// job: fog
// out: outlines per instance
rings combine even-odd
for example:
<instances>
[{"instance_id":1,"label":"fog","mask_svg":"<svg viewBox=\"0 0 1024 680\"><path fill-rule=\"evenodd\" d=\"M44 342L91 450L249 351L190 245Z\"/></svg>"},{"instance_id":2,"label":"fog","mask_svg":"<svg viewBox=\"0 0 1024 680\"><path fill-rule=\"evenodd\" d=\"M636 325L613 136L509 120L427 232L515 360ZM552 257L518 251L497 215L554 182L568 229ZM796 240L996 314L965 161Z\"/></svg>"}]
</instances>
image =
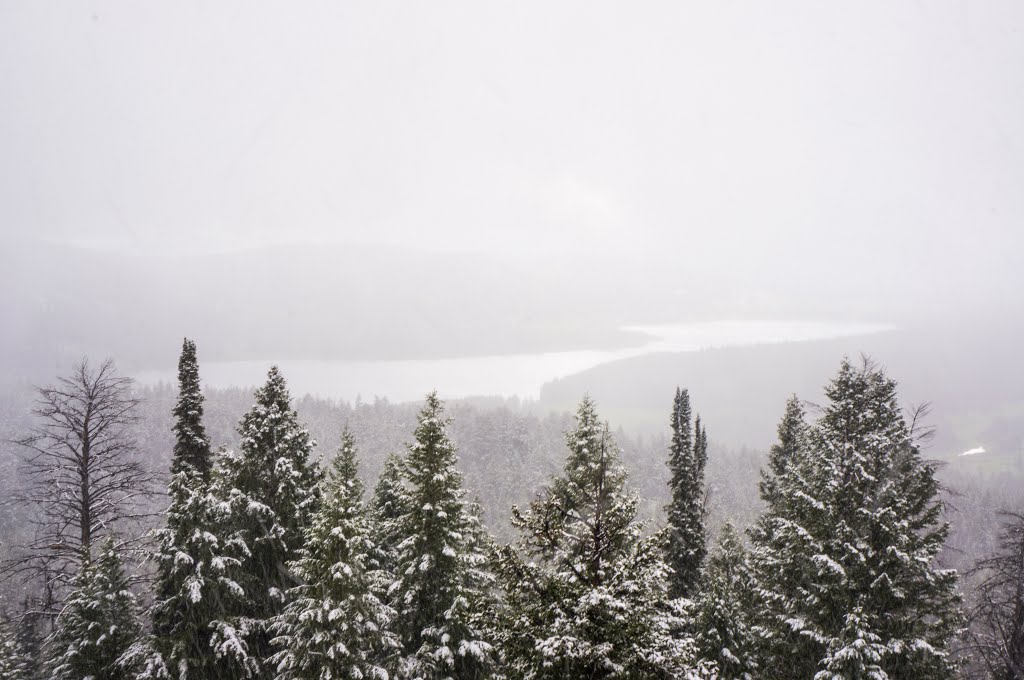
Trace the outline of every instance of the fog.
<instances>
[{"instance_id":1,"label":"fog","mask_svg":"<svg viewBox=\"0 0 1024 680\"><path fill-rule=\"evenodd\" d=\"M730 322L874 324L896 329L987 327L1019 332L1024 197L1023 7L1013 2L783 3L485 3L173 3L7 3L0 7L0 214L5 375L40 380L82 354L112 355L135 375L163 375L173 367L181 335L195 337L210 362L392 362L581 353L620 359L651 341L632 326Z\"/></svg>"},{"instance_id":2,"label":"fog","mask_svg":"<svg viewBox=\"0 0 1024 680\"><path fill-rule=\"evenodd\" d=\"M1024 521L1024 3L1011 0L519 2L8 0L0 3L0 677L357 677L948 678L1016 677L1024 664L1019 633Z\"/></svg>"},{"instance_id":3,"label":"fog","mask_svg":"<svg viewBox=\"0 0 1024 680\"><path fill-rule=\"evenodd\" d=\"M733 286L757 306L792 296L835 301L835 316L871 315L891 292L904 299L990 305L1015 302L1024 211L1021 121L1024 116L1022 18L1018 3L646 3L639 9L612 3L304 3L302 7L243 3L89 3L5 3L0 10L0 143L0 214L6 239L29 238L136 254L207 253L278 244L373 244L492 256L526 267L542 262L575 276L635 277L654 270L695 296L707 286Z\"/></svg>"}]
</instances>

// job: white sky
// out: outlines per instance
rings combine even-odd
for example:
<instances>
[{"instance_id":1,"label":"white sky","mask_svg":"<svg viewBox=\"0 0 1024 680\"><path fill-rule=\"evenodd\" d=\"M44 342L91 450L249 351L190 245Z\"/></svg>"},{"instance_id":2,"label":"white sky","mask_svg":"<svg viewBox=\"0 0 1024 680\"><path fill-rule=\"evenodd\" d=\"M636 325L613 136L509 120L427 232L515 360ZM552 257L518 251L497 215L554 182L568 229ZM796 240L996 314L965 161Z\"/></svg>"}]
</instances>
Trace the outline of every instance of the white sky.
<instances>
[{"instance_id":1,"label":"white sky","mask_svg":"<svg viewBox=\"0 0 1024 680\"><path fill-rule=\"evenodd\" d=\"M281 242L377 242L494 253L521 260L543 253L595 252L766 272L828 272L902 268L909 277L975 268L993 285L1019 281L1024 207L1024 3L1011 1L829 2L475 2L74 2L6 0L0 11L0 231L135 252L210 251Z\"/></svg>"}]
</instances>

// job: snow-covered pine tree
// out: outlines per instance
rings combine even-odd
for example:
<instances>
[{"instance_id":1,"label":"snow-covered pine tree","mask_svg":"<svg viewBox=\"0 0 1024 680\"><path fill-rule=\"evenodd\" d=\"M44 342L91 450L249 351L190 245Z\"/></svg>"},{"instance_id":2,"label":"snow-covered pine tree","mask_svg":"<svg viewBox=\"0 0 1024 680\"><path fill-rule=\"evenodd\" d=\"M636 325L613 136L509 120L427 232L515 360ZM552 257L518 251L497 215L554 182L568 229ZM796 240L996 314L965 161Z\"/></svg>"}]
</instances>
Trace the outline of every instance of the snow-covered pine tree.
<instances>
[{"instance_id":1,"label":"snow-covered pine tree","mask_svg":"<svg viewBox=\"0 0 1024 680\"><path fill-rule=\"evenodd\" d=\"M756 586L746 550L741 537L731 523L726 523L721 530L716 550L710 554L702 577L695 624L697 644L701 657L718 663L720 680L753 680L758 677L756 648L757 636L753 628L753 616L756 605Z\"/></svg>"},{"instance_id":2,"label":"snow-covered pine tree","mask_svg":"<svg viewBox=\"0 0 1024 680\"><path fill-rule=\"evenodd\" d=\"M18 615L8 622L7 632L13 635L15 645L23 656L27 680L36 680L41 677L45 661L44 649L48 631L52 630L52 620L46 612L51 611L51 607L47 606L47 602L53 595L45 591L41 597L24 596L20 606Z\"/></svg>"},{"instance_id":3,"label":"snow-covered pine tree","mask_svg":"<svg viewBox=\"0 0 1024 680\"><path fill-rule=\"evenodd\" d=\"M343 432L340 449L333 463L333 474L323 491L321 505L306 532L306 539L298 560L292 564L292 572L302 583L288 591L288 605L271 629L278 636L271 642L282 649L271 659L279 680L331 680L349 678L386 678L399 647L398 637L390 630L395 612L379 599L383 579L380 575L382 552L372 539L370 522L363 501L363 486L357 475L355 440L347 428Z\"/></svg>"},{"instance_id":4,"label":"snow-covered pine tree","mask_svg":"<svg viewBox=\"0 0 1024 680\"><path fill-rule=\"evenodd\" d=\"M32 665L31 660L22 645L13 622L4 622L0 627L0 677L4 680L32 680Z\"/></svg>"},{"instance_id":5,"label":"snow-covered pine tree","mask_svg":"<svg viewBox=\"0 0 1024 680\"><path fill-rule=\"evenodd\" d=\"M408 495L403 482L403 461L397 454L391 453L386 458L379 478L374 490L370 504L370 517L374 540L383 553L385 570L394 574L396 570L397 550L399 541L397 521L406 512Z\"/></svg>"},{"instance_id":6,"label":"snow-covered pine tree","mask_svg":"<svg viewBox=\"0 0 1024 680\"><path fill-rule=\"evenodd\" d=\"M761 471L761 480L759 484L760 495L765 502L770 504L775 501L775 490L778 478L782 476L789 464L796 456L800 449L802 438L806 430L805 415L804 410L799 399L794 395L787 401L784 415L777 429L778 441L772 445L769 452L768 469Z\"/></svg>"},{"instance_id":7,"label":"snow-covered pine tree","mask_svg":"<svg viewBox=\"0 0 1024 680\"><path fill-rule=\"evenodd\" d=\"M228 637L237 635L236 648L247 650L249 659L267 661L272 654L269 626L284 607L286 590L298 584L286 565L297 559L304 540L304 531L318 506L318 465L310 459L315 443L308 431L299 423L297 413L293 410L285 380L275 365L270 369L266 384L255 392L255 404L243 417L239 426L240 452L223 456L223 490L218 493L230 510L237 544L244 545L245 553L241 568L245 601L220 634ZM272 670L264 665L261 676L268 677Z\"/></svg>"},{"instance_id":8,"label":"snow-covered pine tree","mask_svg":"<svg viewBox=\"0 0 1024 680\"><path fill-rule=\"evenodd\" d=\"M702 423L699 414L695 416L694 427L694 459L696 463L699 491L703 494L705 490L703 485L708 453L708 444L706 428ZM704 498L702 494L701 499L701 509L705 512L704 503ZM702 513L702 520L705 518Z\"/></svg>"},{"instance_id":9,"label":"snow-covered pine tree","mask_svg":"<svg viewBox=\"0 0 1024 680\"><path fill-rule=\"evenodd\" d=\"M491 663L490 672L483 676L494 680L505 680L498 663L499 654L493 643L497 640L498 610L500 606L497 579L494 568L494 559L497 553L497 544L483 522L484 510L479 498L475 498L466 504L466 527L463 533L467 547L465 561L470 575L465 583L466 601L472 605L467 607L469 627L491 646L489 659Z\"/></svg>"},{"instance_id":10,"label":"snow-covered pine tree","mask_svg":"<svg viewBox=\"0 0 1024 680\"><path fill-rule=\"evenodd\" d=\"M913 428L907 424L898 405L895 382L867 360L859 368L844 360L838 374L825 390L828 401L816 423L798 441L798 449L778 476L775 490L753 536L756 545L751 557L759 583L764 643L769 651L760 664L767 678L813 677L819 680L930 678L937 680L954 677L956 664L949 656L949 645L961 626L956 572L939 569L934 562L947 534L934 464L922 459Z\"/></svg>"},{"instance_id":11,"label":"snow-covered pine tree","mask_svg":"<svg viewBox=\"0 0 1024 680\"><path fill-rule=\"evenodd\" d=\"M206 434L203 422L204 402L195 345L194 341L185 338L179 359L178 370L179 395L173 411L175 441L171 464L171 476L186 472L195 476L200 483L208 483L213 465L209 439Z\"/></svg>"},{"instance_id":12,"label":"snow-covered pine tree","mask_svg":"<svg viewBox=\"0 0 1024 680\"><path fill-rule=\"evenodd\" d=\"M249 623L240 613L245 611L248 601L242 585L247 580L242 566L250 554L236 519L237 508L223 500L230 495L215 469L208 487L190 487L195 478L184 472L172 477L170 492L173 500L168 512L168 525L160 533L160 569L157 586L161 589L152 609L153 632L134 646L125 657L138 667L137 680L202 680L211 677L227 680L253 677L260 670L259 659L251 653L247 642Z\"/></svg>"},{"instance_id":13,"label":"snow-covered pine tree","mask_svg":"<svg viewBox=\"0 0 1024 680\"><path fill-rule=\"evenodd\" d=\"M72 588L45 644L48 676L52 680L122 680L131 673L118 662L141 632L136 600L130 588L113 536L109 534L97 558L83 551L82 563Z\"/></svg>"},{"instance_id":14,"label":"snow-covered pine tree","mask_svg":"<svg viewBox=\"0 0 1024 680\"><path fill-rule=\"evenodd\" d=\"M423 680L478 680L492 676L493 648L478 623L480 611L487 605L481 601L494 577L486 569L486 560L477 541L479 528L466 500L455 448L447 434L448 420L443 417L443 405L434 392L427 397L403 466L407 489L401 515L396 520L398 580L392 590L392 603L397 612L396 628L405 651L398 676Z\"/></svg>"},{"instance_id":15,"label":"snow-covered pine tree","mask_svg":"<svg viewBox=\"0 0 1024 680\"><path fill-rule=\"evenodd\" d=\"M699 677L693 640L683 633L686 623L680 602L667 596L669 569L662 557L662 535L644 538L641 524L636 520L638 497L625 491L626 473L608 427L599 421L593 402L585 398L578 408L575 429L567 434L568 456L562 474L544 488L525 513L513 508L513 523L523 534L517 546L505 546L500 555L500 575L505 594L501 631L501 650L511 677L524 680L575 678L673 679Z\"/></svg>"},{"instance_id":16,"label":"snow-covered pine tree","mask_svg":"<svg viewBox=\"0 0 1024 680\"><path fill-rule=\"evenodd\" d=\"M757 605L754 619L757 636L758 664L766 680L788 680L793 677L813 678L819 669L818 664L822 656L821 647L815 639L793 628L799 619L788 619L783 614L794 610L793 600L810 593L811 584L817 571L809 561L810 556L820 553L820 541L803 527L822 523L824 507L813 496L815 483L823 483L816 461L812 460L807 442L809 428L802 424L802 414L797 418L798 401L793 397L787 403L786 412L778 428L779 442L771 448L770 471L762 471L762 495L767 507L749 531L752 543L750 559L757 584ZM803 436L792 438L793 430L799 430ZM777 665L784 657L783 667Z\"/></svg>"},{"instance_id":17,"label":"snow-covered pine tree","mask_svg":"<svg viewBox=\"0 0 1024 680\"><path fill-rule=\"evenodd\" d=\"M704 469L707 457L707 440L698 415L696 431L694 431L688 390L676 388L671 419L672 435L669 457L671 500L666 509L668 517L668 535L665 552L667 564L673 570L670 579L670 594L674 597L687 597L693 595L707 551L706 540L704 492Z\"/></svg>"},{"instance_id":18,"label":"snow-covered pine tree","mask_svg":"<svg viewBox=\"0 0 1024 680\"><path fill-rule=\"evenodd\" d=\"M762 469L758 490L767 508L748 531L751 541L751 551L747 554L755 585L754 603L751 613L752 630L755 636L756 662L766 679L781 680L790 676L812 678L817 671L818 656L812 640L795 632L778 620L775 613L785 609L783 592L803 590L807 575L790 564L793 560L799 560L805 547L801 542L809 536L804 532L799 518L805 516L807 508L804 487L812 475L805 445L808 429L800 400L794 395L787 401L784 414L777 428L778 441L769 448L768 470ZM785 669L773 666L775 654L791 649ZM774 575L766 579L757 576L774 570ZM760 580L772 580L770 588Z\"/></svg>"},{"instance_id":19,"label":"snow-covered pine tree","mask_svg":"<svg viewBox=\"0 0 1024 680\"><path fill-rule=\"evenodd\" d=\"M179 361L179 396L173 412L175 440L171 463L170 500L165 525L158 533L157 572L155 586L156 596L152 611L153 632L133 646L125 657L138 667L138 680L161 679L185 680L189 679L247 677L254 667L253 661L238 644L228 618L241 601L238 567L246 549L234 535L228 506L218 499L218 483L214 477L214 460L202 421L203 404L195 344L186 338Z\"/></svg>"}]
</instances>

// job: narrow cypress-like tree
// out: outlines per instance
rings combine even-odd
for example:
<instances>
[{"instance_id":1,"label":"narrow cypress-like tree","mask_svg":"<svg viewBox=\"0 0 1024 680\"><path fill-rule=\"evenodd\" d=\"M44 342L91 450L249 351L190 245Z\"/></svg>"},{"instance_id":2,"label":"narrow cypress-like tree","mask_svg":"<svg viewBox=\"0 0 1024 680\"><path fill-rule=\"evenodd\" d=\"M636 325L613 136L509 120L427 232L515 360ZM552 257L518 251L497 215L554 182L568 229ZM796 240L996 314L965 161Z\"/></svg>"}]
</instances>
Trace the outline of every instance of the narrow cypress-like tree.
<instances>
[{"instance_id":1,"label":"narrow cypress-like tree","mask_svg":"<svg viewBox=\"0 0 1024 680\"><path fill-rule=\"evenodd\" d=\"M241 436L240 453L224 456L223 488L219 493L230 509L238 544L246 547L242 563L244 602L234 613L233 622L224 632L239 637L236 646L246 649L250 659L266 662L272 654L269 626L283 610L286 590L298 584L288 565L297 559L304 542L304 530L318 507L318 467L311 457L315 443L308 431L300 425L283 377L276 366L270 369L266 384L255 392L255 405L243 416L238 429ZM261 675L268 676L272 671L265 663Z\"/></svg>"},{"instance_id":2,"label":"narrow cypress-like tree","mask_svg":"<svg viewBox=\"0 0 1024 680\"><path fill-rule=\"evenodd\" d=\"M669 457L671 500L666 509L668 517L668 535L665 552L667 564L672 570L669 591L672 597L688 597L692 595L700 577L700 570L707 553L706 543L704 473L707 457L707 438L698 418L694 429L688 390L677 388L673 403L671 422L672 434Z\"/></svg>"},{"instance_id":3,"label":"narrow cypress-like tree","mask_svg":"<svg viewBox=\"0 0 1024 680\"><path fill-rule=\"evenodd\" d=\"M46 643L47 668L50 680L121 680L130 674L119 662L141 631L135 597L132 593L112 536L107 538L99 556L94 558L85 553L73 587Z\"/></svg>"},{"instance_id":4,"label":"narrow cypress-like tree","mask_svg":"<svg viewBox=\"0 0 1024 680\"><path fill-rule=\"evenodd\" d=\"M173 410L175 442L171 465L171 476L186 472L192 475L200 482L204 484L208 483L213 465L210 443L203 424L204 400L201 387L195 342L185 338L179 359L178 370L179 396Z\"/></svg>"},{"instance_id":5,"label":"narrow cypress-like tree","mask_svg":"<svg viewBox=\"0 0 1024 680\"><path fill-rule=\"evenodd\" d=\"M912 429L904 419L896 399L896 384L869 361L857 368L846 360L826 390L827 403L816 423L798 441L798 449L782 469L765 513L758 524L752 560L758 580L766 656L760 663L766 678L814 677L818 680L927 678L939 680L953 677L957 664L949 657L950 644L961 624L956 572L939 569L934 562L947 534L934 464L923 460Z\"/></svg>"},{"instance_id":6,"label":"narrow cypress-like tree","mask_svg":"<svg viewBox=\"0 0 1024 680\"><path fill-rule=\"evenodd\" d=\"M641 524L636 520L638 497L625 491L626 473L608 427L599 422L593 402L585 398L577 412L575 429L567 434L568 456L563 473L544 488L525 514L514 508L513 523L523 534L517 546L506 546L500 554L500 572L505 594L501 631L503 657L512 677L532 680L568 678L670 679L694 677L697 668L693 641L682 632L686 623L678 601L670 601L667 594L668 567L662 558L661 535L644 538Z\"/></svg>"},{"instance_id":7,"label":"narrow cypress-like tree","mask_svg":"<svg viewBox=\"0 0 1024 680\"><path fill-rule=\"evenodd\" d=\"M708 455L708 444L706 428L702 423L699 414L695 416L694 427L694 457L697 473L698 485L698 492L704 493L704 478ZM703 496L701 496L702 521L704 508Z\"/></svg>"},{"instance_id":8,"label":"narrow cypress-like tree","mask_svg":"<svg viewBox=\"0 0 1024 680\"><path fill-rule=\"evenodd\" d=\"M702 658L718 663L720 680L753 680L758 677L756 648L757 638L752 624L756 600L756 586L746 550L740 536L731 523L726 523L722 529L716 550L710 554L701 582L695 626L698 649Z\"/></svg>"},{"instance_id":9,"label":"narrow cypress-like tree","mask_svg":"<svg viewBox=\"0 0 1024 680\"><path fill-rule=\"evenodd\" d=\"M271 642L282 648L273 658L278 680L330 680L346 678L387 678L388 668L399 647L398 639L390 630L395 612L378 599L385 581L381 573L382 552L372 539L369 518L363 502L363 486L357 475L355 440L346 427L342 437L340 450L333 463L333 474L323 493L322 503L306 533L306 542L291 570L302 583L289 591L285 610L272 629L278 636Z\"/></svg>"},{"instance_id":10,"label":"narrow cypress-like tree","mask_svg":"<svg viewBox=\"0 0 1024 680\"><path fill-rule=\"evenodd\" d=\"M397 581L392 591L392 603L397 612L396 630L400 635L405 657L400 667L400 676L428 680L478 680L492 676L493 650L480 625L479 614L486 603L482 601L494 577L486 570L485 559L478 544L476 520L466 502L455 448L447 434L442 402L433 392L427 396L403 468L408 490L401 514L395 521L397 544Z\"/></svg>"}]
</instances>

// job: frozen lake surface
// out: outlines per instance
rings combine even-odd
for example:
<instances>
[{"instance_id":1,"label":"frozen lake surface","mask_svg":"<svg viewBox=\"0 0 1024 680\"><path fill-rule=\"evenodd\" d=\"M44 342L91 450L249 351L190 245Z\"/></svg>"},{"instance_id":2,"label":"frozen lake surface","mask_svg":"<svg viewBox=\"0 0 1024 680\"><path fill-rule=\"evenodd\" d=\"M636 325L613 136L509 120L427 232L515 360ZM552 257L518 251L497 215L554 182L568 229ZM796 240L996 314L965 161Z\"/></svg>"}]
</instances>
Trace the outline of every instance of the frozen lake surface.
<instances>
[{"instance_id":1,"label":"frozen lake surface","mask_svg":"<svg viewBox=\"0 0 1024 680\"><path fill-rule=\"evenodd\" d=\"M894 327L882 324L785 321L720 321L669 325L629 326L624 329L646 334L651 340L633 347L611 350L588 350L421 360L328 360L285 360L276 362L286 377L293 395L310 394L353 401L359 396L365 401L381 396L395 402L419 400L432 389L437 389L442 398L458 398L472 396L515 396L536 400L543 384L605 363L654 353L696 351L707 348L828 339L883 332ZM201 373L204 384L215 387L243 387L261 384L272 361L201 362ZM170 383L176 380L176 370L139 371L134 377L143 384Z\"/></svg>"}]
</instances>

